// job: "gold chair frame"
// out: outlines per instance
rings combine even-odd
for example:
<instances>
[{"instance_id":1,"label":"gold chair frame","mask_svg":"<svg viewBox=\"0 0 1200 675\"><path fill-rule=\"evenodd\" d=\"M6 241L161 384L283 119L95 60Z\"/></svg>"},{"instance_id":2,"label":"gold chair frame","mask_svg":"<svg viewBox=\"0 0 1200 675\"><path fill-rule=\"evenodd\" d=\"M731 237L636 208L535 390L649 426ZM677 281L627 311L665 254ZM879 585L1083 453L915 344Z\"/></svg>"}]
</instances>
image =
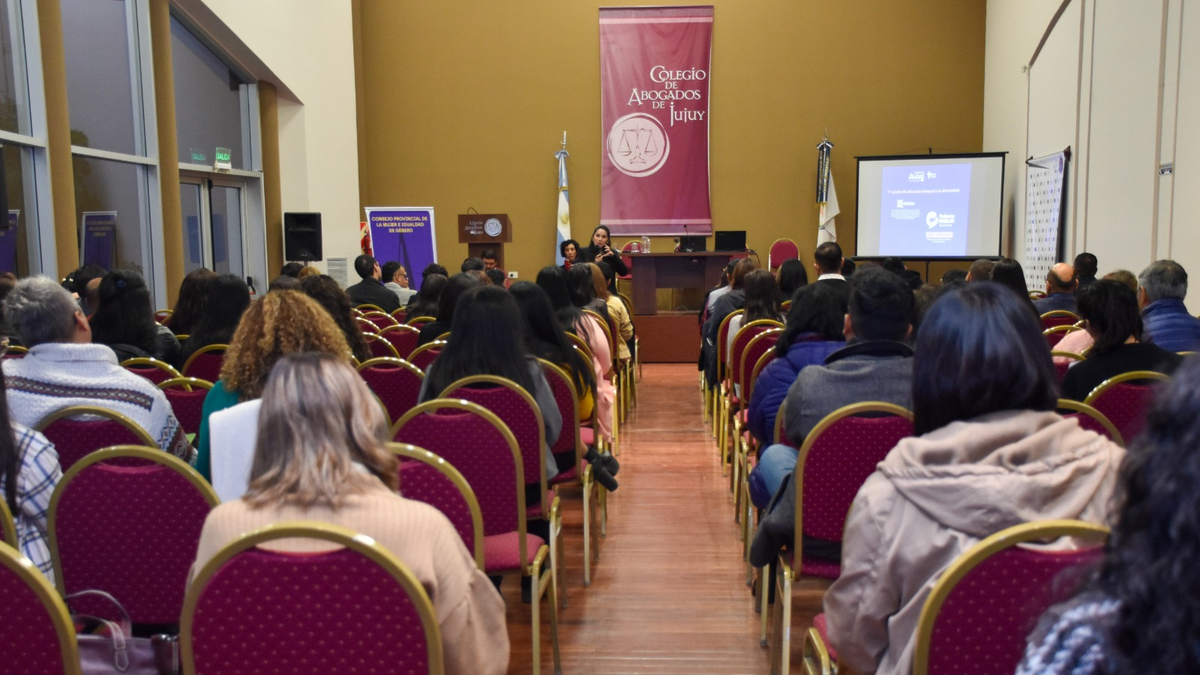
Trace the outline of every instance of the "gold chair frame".
<instances>
[{"instance_id":1,"label":"gold chair frame","mask_svg":"<svg viewBox=\"0 0 1200 675\"><path fill-rule=\"evenodd\" d=\"M67 406L47 415L34 424L32 428L36 431L42 432L52 423L61 419L89 416L100 417L120 423L139 438L145 446L158 449L158 442L151 437L149 433L129 417L119 412L96 406Z\"/></svg>"},{"instance_id":2,"label":"gold chair frame","mask_svg":"<svg viewBox=\"0 0 1200 675\"><path fill-rule=\"evenodd\" d=\"M1170 376L1160 373L1152 371L1132 371L1112 377L1106 380L1093 389L1084 400L1085 405L1094 406L1094 401L1109 389L1116 385L1128 382L1144 380L1152 380L1160 382L1166 382L1170 381Z\"/></svg>"},{"instance_id":3,"label":"gold chair frame","mask_svg":"<svg viewBox=\"0 0 1200 675\"><path fill-rule=\"evenodd\" d=\"M382 307L369 303L364 303L355 306L354 308L364 315L372 312L376 312L387 315L387 312Z\"/></svg>"},{"instance_id":4,"label":"gold chair frame","mask_svg":"<svg viewBox=\"0 0 1200 675\"><path fill-rule=\"evenodd\" d=\"M209 381L193 377L182 377L182 376L163 381L156 386L161 390L170 389L170 388L179 387L186 391L191 391L195 388L206 390L211 390L214 385Z\"/></svg>"},{"instance_id":5,"label":"gold chair frame","mask_svg":"<svg viewBox=\"0 0 1200 675\"><path fill-rule=\"evenodd\" d=\"M186 361L182 369L180 369L181 376L187 372L190 366L198 356L219 351L223 354L229 349L230 345L226 344L211 344L197 349Z\"/></svg>"},{"instance_id":6,"label":"gold chair frame","mask_svg":"<svg viewBox=\"0 0 1200 675\"><path fill-rule=\"evenodd\" d=\"M1059 398L1056 404L1056 410L1067 410L1085 415L1093 419L1102 425L1115 443L1123 448L1126 447L1125 441L1120 433L1108 418L1098 410L1090 405L1072 400Z\"/></svg>"},{"instance_id":7,"label":"gold chair frame","mask_svg":"<svg viewBox=\"0 0 1200 675\"><path fill-rule=\"evenodd\" d=\"M1050 318L1059 318L1066 317L1073 318L1077 322L1081 321L1081 317L1077 313L1065 310L1052 310L1047 312L1040 314L1040 318L1043 320Z\"/></svg>"},{"instance_id":8,"label":"gold chair frame","mask_svg":"<svg viewBox=\"0 0 1200 675\"><path fill-rule=\"evenodd\" d=\"M435 340L433 341L416 347L410 354L407 360L415 366L415 357L424 352L434 349L443 349L447 343L441 340Z\"/></svg>"},{"instance_id":9,"label":"gold chair frame","mask_svg":"<svg viewBox=\"0 0 1200 675\"><path fill-rule=\"evenodd\" d=\"M743 314L744 310L740 309L732 312L723 319L719 325L716 335L717 382L714 388L706 387L706 392L712 399L710 406L713 423L713 434L717 441L717 447L722 463L722 474L729 464L724 445L725 431L725 418L727 414L725 408L725 380L724 376L726 356L726 340L723 335L727 336L728 326L733 317Z\"/></svg>"},{"instance_id":10,"label":"gold chair frame","mask_svg":"<svg viewBox=\"0 0 1200 675\"><path fill-rule=\"evenodd\" d=\"M82 675L80 659L75 628L68 609L57 591L37 568L16 548L0 542L0 565L5 567L27 584L44 607L52 622L59 645L64 675Z\"/></svg>"},{"instance_id":11,"label":"gold chair frame","mask_svg":"<svg viewBox=\"0 0 1200 675\"><path fill-rule=\"evenodd\" d=\"M184 673L195 673L195 659L192 635L196 609L200 598L212 578L225 563L240 553L280 539L297 538L313 539L328 542L353 551L369 559L382 568L399 584L414 603L424 630L430 675L441 675L444 671L444 656L439 624L433 605L421 583L406 565L393 554L371 538L344 527L318 522L291 521L270 525L243 535L221 549L197 574L186 594L180 628L180 643Z\"/></svg>"},{"instance_id":12,"label":"gold chair frame","mask_svg":"<svg viewBox=\"0 0 1200 675\"><path fill-rule=\"evenodd\" d=\"M376 342L386 346L386 351L391 352L384 358L401 358L397 350L394 345L379 333L366 331L362 331L363 338L369 343Z\"/></svg>"},{"instance_id":13,"label":"gold chair frame","mask_svg":"<svg viewBox=\"0 0 1200 675\"><path fill-rule=\"evenodd\" d=\"M432 452L411 444L394 442L386 443L389 451L401 458L420 462L438 471L457 488L467 505L472 519L474 558L479 571L485 571L484 531L480 506L473 490L459 471L443 458ZM399 493L403 495L403 484Z\"/></svg>"},{"instance_id":14,"label":"gold chair frame","mask_svg":"<svg viewBox=\"0 0 1200 675\"><path fill-rule=\"evenodd\" d=\"M12 542L11 546L16 549L19 545L19 540L15 525L15 519L9 507L6 499L0 496L0 530L3 534L4 542Z\"/></svg>"},{"instance_id":15,"label":"gold chair frame","mask_svg":"<svg viewBox=\"0 0 1200 675\"><path fill-rule=\"evenodd\" d=\"M1076 353L1058 350L1051 350L1051 357L1065 357L1070 358L1077 361L1081 361L1086 360L1084 356Z\"/></svg>"},{"instance_id":16,"label":"gold chair frame","mask_svg":"<svg viewBox=\"0 0 1200 675\"><path fill-rule=\"evenodd\" d=\"M735 492L737 481L737 456L740 444L738 435L741 426L738 422L737 415L741 408L735 409L732 399L736 395L733 374L735 369L732 364L727 363L731 356L726 348L721 356L722 377L721 381L722 397L722 434L718 441L723 457L727 457L730 469L730 491ZM741 326L733 336L732 344L736 346L740 334L747 329L768 326L781 329L785 326L781 322L769 319L760 319ZM744 315L744 310L739 310L735 315ZM729 343L728 336L721 343ZM741 349L743 355L748 344ZM726 435L730 443L726 447ZM731 314L728 319L732 319L735 314Z\"/></svg>"},{"instance_id":17,"label":"gold chair frame","mask_svg":"<svg viewBox=\"0 0 1200 675\"><path fill-rule=\"evenodd\" d=\"M730 418L727 422L731 425L731 464L730 489L734 496L735 522L741 522L739 512L742 505L740 485L745 479L744 472L747 467L749 445L742 439L745 428L741 421L741 413L749 408L749 400L753 387L753 379L747 379L748 385L741 395L737 407L733 408L732 400L726 402L730 412ZM765 335L773 335L782 332L784 325L777 321L767 319L754 321L740 328L733 341L735 347L742 330L769 326L769 328L750 338L742 349L738 371L746 374L747 362L746 356L751 345ZM736 394L736 385L740 386L741 382L734 382L733 377L734 368L730 367L727 371L728 382L727 392L730 397Z\"/></svg>"},{"instance_id":18,"label":"gold chair frame","mask_svg":"<svg viewBox=\"0 0 1200 675\"><path fill-rule=\"evenodd\" d=\"M418 316L407 320L404 325L408 325L411 326L415 323L419 322L423 324L430 323L436 321L436 317L426 316Z\"/></svg>"},{"instance_id":19,"label":"gold chair frame","mask_svg":"<svg viewBox=\"0 0 1200 675\"><path fill-rule=\"evenodd\" d=\"M124 368L140 368L151 367L156 368L165 372L170 376L169 379L182 377L181 372L169 364L164 361L150 357L137 357L123 360L119 365ZM10 353L14 347L10 347L9 349Z\"/></svg>"}]
</instances>

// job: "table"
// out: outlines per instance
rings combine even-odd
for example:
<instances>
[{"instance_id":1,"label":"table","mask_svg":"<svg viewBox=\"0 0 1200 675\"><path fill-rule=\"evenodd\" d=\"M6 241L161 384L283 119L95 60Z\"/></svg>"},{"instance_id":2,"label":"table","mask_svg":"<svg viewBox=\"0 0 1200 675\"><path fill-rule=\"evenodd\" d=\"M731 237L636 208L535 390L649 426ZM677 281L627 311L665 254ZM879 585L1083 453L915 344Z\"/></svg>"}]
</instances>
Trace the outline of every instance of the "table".
<instances>
[{"instance_id":1,"label":"table","mask_svg":"<svg viewBox=\"0 0 1200 675\"><path fill-rule=\"evenodd\" d=\"M635 315L651 316L657 314L656 291L660 288L713 288L718 284L723 270L735 252L671 252L667 253L622 253L622 258L629 263L634 276L633 303Z\"/></svg>"}]
</instances>

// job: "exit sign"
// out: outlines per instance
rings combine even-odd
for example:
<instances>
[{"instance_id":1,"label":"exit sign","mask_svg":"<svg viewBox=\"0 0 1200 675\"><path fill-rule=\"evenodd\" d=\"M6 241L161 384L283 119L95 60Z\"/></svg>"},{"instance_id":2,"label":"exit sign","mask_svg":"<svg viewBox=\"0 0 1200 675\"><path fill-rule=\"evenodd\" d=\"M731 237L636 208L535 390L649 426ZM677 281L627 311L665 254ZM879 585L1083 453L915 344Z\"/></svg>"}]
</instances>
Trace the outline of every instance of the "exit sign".
<instances>
[{"instance_id":1,"label":"exit sign","mask_svg":"<svg viewBox=\"0 0 1200 675\"><path fill-rule=\"evenodd\" d=\"M227 171L232 169L232 163L231 159L232 153L231 149L218 147L215 150L215 155L214 168L217 170L225 170Z\"/></svg>"}]
</instances>

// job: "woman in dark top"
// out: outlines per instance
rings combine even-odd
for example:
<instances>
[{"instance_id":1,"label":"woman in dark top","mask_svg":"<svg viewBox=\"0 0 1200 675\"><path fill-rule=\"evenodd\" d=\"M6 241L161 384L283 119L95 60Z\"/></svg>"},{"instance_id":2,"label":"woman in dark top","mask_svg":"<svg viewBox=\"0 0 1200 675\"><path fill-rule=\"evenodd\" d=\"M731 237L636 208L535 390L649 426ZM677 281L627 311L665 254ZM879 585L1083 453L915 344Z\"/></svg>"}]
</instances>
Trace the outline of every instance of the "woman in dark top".
<instances>
[{"instance_id":1,"label":"woman in dark top","mask_svg":"<svg viewBox=\"0 0 1200 675\"><path fill-rule=\"evenodd\" d=\"M448 281L447 276L439 273L432 273L423 278L421 286L418 292L411 300L405 314L406 321L425 316L432 317L436 316L439 301Z\"/></svg>"},{"instance_id":2,"label":"woman in dark top","mask_svg":"<svg viewBox=\"0 0 1200 675\"><path fill-rule=\"evenodd\" d=\"M778 271L778 284L782 297L790 299L798 289L808 284L808 279L804 264L796 259L789 259L781 264Z\"/></svg>"},{"instance_id":3,"label":"woman in dark top","mask_svg":"<svg viewBox=\"0 0 1200 675\"><path fill-rule=\"evenodd\" d=\"M617 251L611 247L611 234L608 227L604 225L599 225L592 234L591 244L578 253L577 262L604 262L609 264L618 276L629 275L629 270ZM610 292L616 292L615 283L609 288Z\"/></svg>"},{"instance_id":4,"label":"woman in dark top","mask_svg":"<svg viewBox=\"0 0 1200 675\"><path fill-rule=\"evenodd\" d=\"M561 266L564 271L568 270L579 260L578 255L580 248L578 242L573 239L567 239L560 244L560 255L565 259Z\"/></svg>"},{"instance_id":5,"label":"woman in dark top","mask_svg":"<svg viewBox=\"0 0 1200 675\"><path fill-rule=\"evenodd\" d=\"M345 291L341 289L333 278L323 274L306 277L301 281L304 294L316 301L329 313L344 335L354 357L360 362L370 359L373 355L354 317L349 298Z\"/></svg>"},{"instance_id":6,"label":"woman in dark top","mask_svg":"<svg viewBox=\"0 0 1200 675\"><path fill-rule=\"evenodd\" d=\"M120 270L109 273L103 277L99 287L99 306L90 319L93 342L108 345L116 353L118 361L139 357L152 357L178 367L181 348L178 341L168 328L155 323L149 291L142 276L134 270Z\"/></svg>"},{"instance_id":7,"label":"woman in dark top","mask_svg":"<svg viewBox=\"0 0 1200 675\"><path fill-rule=\"evenodd\" d=\"M250 302L249 288L240 276L229 274L218 275L211 283L209 296L204 313L196 324L189 338L184 345L180 359L184 364L192 354L203 347L215 344L229 344L240 319Z\"/></svg>"},{"instance_id":8,"label":"woman in dark top","mask_svg":"<svg viewBox=\"0 0 1200 675\"><path fill-rule=\"evenodd\" d=\"M589 310L601 316L606 323L611 326L611 322L606 303L596 296L594 277L590 264L582 262L572 266L571 270L566 273L567 287L572 303L581 310Z\"/></svg>"},{"instance_id":9,"label":"woman in dark top","mask_svg":"<svg viewBox=\"0 0 1200 675\"><path fill-rule=\"evenodd\" d=\"M435 316L436 320L427 324L421 328L418 340L418 346L433 342L445 333L450 332L458 301L462 295L472 288L484 285L477 276L467 273L458 273L449 278L440 296L437 312Z\"/></svg>"},{"instance_id":10,"label":"woman in dark top","mask_svg":"<svg viewBox=\"0 0 1200 675\"><path fill-rule=\"evenodd\" d=\"M1040 318L1040 314L1032 302L1024 275L1023 269L1019 262L1010 258L1002 258L993 265L990 280L1008 288L1022 297L1029 310Z\"/></svg>"},{"instance_id":11,"label":"woman in dark top","mask_svg":"<svg viewBox=\"0 0 1200 675\"><path fill-rule=\"evenodd\" d=\"M206 268L199 268L189 273L181 283L179 296L173 311L163 324L176 335L190 335L194 330L196 324L203 315L211 284L217 277L216 273Z\"/></svg>"},{"instance_id":12,"label":"woman in dark top","mask_svg":"<svg viewBox=\"0 0 1200 675\"><path fill-rule=\"evenodd\" d=\"M1139 343L1138 338L1142 332L1142 321L1135 294L1125 285L1115 280L1101 279L1081 290L1077 299L1077 306L1081 316L1087 323L1086 331L1094 338L1094 343L1085 360L1069 368L1063 382L1063 397L1081 402L1101 383L1120 374L1133 371L1149 371L1171 374L1181 361L1181 356L1150 343Z\"/></svg>"}]
</instances>

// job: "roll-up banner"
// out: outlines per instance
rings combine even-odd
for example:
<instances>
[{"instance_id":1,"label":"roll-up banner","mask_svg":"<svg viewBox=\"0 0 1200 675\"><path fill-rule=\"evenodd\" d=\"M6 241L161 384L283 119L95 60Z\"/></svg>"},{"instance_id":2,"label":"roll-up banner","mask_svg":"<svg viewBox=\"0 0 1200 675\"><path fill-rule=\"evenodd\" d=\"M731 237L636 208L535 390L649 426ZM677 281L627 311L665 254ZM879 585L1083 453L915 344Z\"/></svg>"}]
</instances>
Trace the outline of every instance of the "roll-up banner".
<instances>
[{"instance_id":1,"label":"roll-up banner","mask_svg":"<svg viewBox=\"0 0 1200 675\"><path fill-rule=\"evenodd\" d=\"M709 185L709 107L711 44L714 12L712 6L601 8L599 14L601 77L602 148L601 223L608 226L615 235L704 235L712 233Z\"/></svg>"},{"instance_id":2,"label":"roll-up banner","mask_svg":"<svg viewBox=\"0 0 1200 675\"><path fill-rule=\"evenodd\" d=\"M390 261L396 261L403 265L409 276L411 289L420 290L422 270L431 263L436 262L436 241L433 207L366 207L366 213L370 231L371 247L374 256L381 266Z\"/></svg>"},{"instance_id":3,"label":"roll-up banner","mask_svg":"<svg viewBox=\"0 0 1200 675\"><path fill-rule=\"evenodd\" d=\"M82 239L81 265L96 264L107 270L112 269L116 263L115 254L115 243L117 220L117 211L91 211L83 212L81 225Z\"/></svg>"}]
</instances>

